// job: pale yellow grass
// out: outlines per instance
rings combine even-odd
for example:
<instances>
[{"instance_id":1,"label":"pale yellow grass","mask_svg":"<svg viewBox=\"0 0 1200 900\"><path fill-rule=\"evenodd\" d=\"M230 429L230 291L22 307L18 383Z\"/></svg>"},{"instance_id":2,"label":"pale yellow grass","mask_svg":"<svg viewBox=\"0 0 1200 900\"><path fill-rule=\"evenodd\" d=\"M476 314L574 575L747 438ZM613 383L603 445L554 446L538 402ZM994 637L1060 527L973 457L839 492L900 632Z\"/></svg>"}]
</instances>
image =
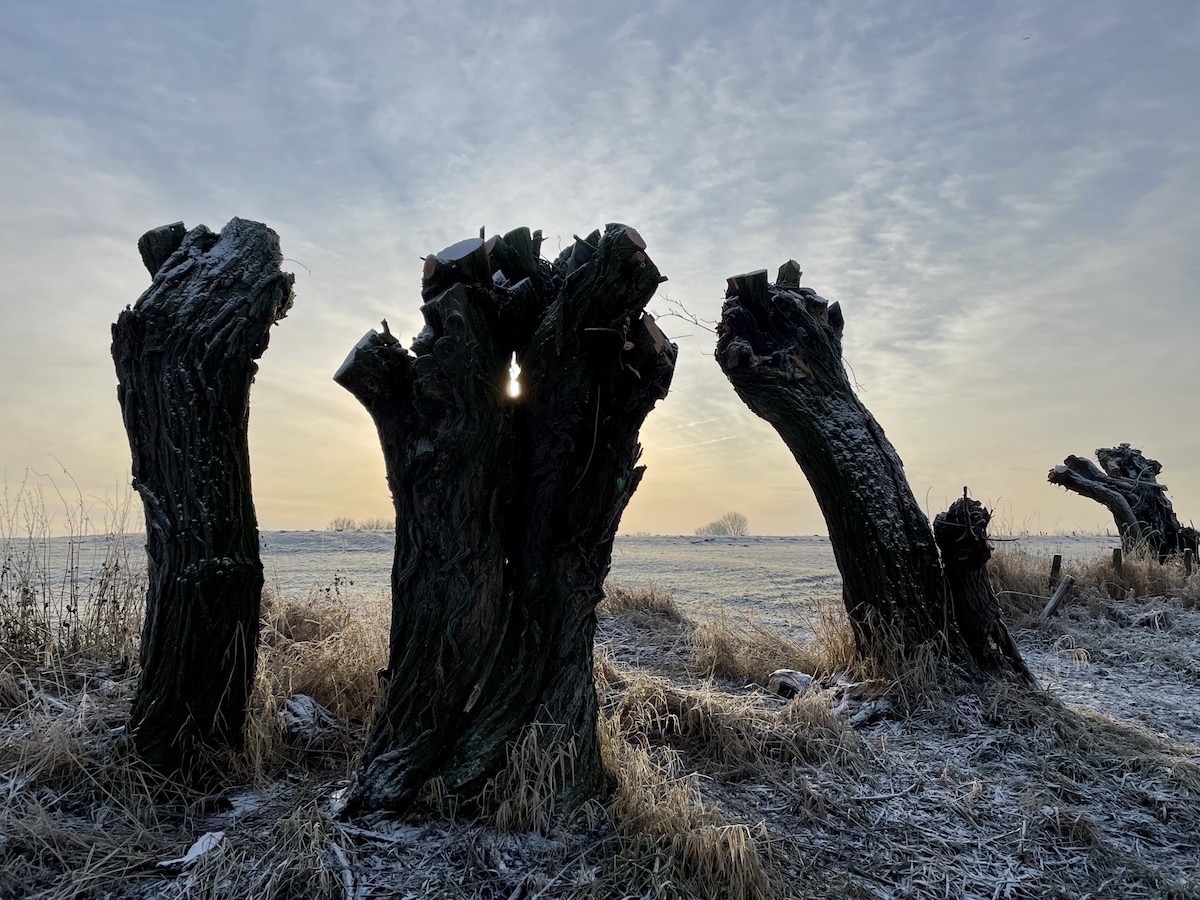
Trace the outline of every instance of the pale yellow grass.
<instances>
[{"instance_id":1,"label":"pale yellow grass","mask_svg":"<svg viewBox=\"0 0 1200 900\"><path fill-rule=\"evenodd\" d=\"M708 677L722 676L765 685L773 672L779 669L793 669L818 678L849 667L854 658L854 640L843 610L838 606L827 603L819 606L808 622L812 637L807 643L800 643L748 618L739 620L726 616L717 616L698 623L690 637L696 671Z\"/></svg>"},{"instance_id":2,"label":"pale yellow grass","mask_svg":"<svg viewBox=\"0 0 1200 900\"><path fill-rule=\"evenodd\" d=\"M752 826L724 822L716 810L700 798L697 774L685 774L677 753L668 749L653 750L623 732L617 717L606 717L601 724L601 747L605 766L615 786L607 808L616 828L629 844L623 851L636 864L641 856L654 881L677 889L684 896L738 900L758 900L772 896L772 884Z\"/></svg>"}]
</instances>

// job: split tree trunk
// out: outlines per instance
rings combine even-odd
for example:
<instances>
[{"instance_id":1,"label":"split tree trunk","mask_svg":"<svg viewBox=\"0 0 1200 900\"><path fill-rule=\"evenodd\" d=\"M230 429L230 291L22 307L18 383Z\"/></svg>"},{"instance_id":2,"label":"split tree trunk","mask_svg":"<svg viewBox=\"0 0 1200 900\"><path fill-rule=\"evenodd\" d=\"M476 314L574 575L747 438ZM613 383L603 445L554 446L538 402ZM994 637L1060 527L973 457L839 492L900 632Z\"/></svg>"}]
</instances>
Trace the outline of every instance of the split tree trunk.
<instances>
[{"instance_id":1,"label":"split tree trunk","mask_svg":"<svg viewBox=\"0 0 1200 900\"><path fill-rule=\"evenodd\" d=\"M158 769L190 776L199 774L211 751L240 743L249 691L254 675L263 576L250 482L248 443L249 391L272 326L291 307L293 277L280 271L282 259L277 233L260 223L234 218L218 236L202 225L187 232L181 222L149 231L138 243L153 285L114 323L112 351L118 379L118 397L132 453L133 484L143 502L146 521L149 586L141 649L141 675L131 714L130 730L136 753Z\"/></svg>"},{"instance_id":2,"label":"split tree trunk","mask_svg":"<svg viewBox=\"0 0 1200 900\"><path fill-rule=\"evenodd\" d=\"M1190 549L1197 553L1197 531L1193 528L1181 525L1166 494L1167 486L1156 481L1163 468L1158 461L1145 457L1140 450L1123 443L1113 448L1099 448L1096 453L1101 469L1087 459L1072 455L1048 472L1048 481L1096 501L1108 508L1114 518L1126 553L1146 547L1163 562L1172 554Z\"/></svg>"},{"instance_id":3,"label":"split tree trunk","mask_svg":"<svg viewBox=\"0 0 1200 900\"><path fill-rule=\"evenodd\" d=\"M451 793L472 794L504 766L507 746L536 721L544 738L573 748L573 780L561 793L568 804L593 795L602 787L592 655L596 605L601 601L619 519L642 475L637 434L647 414L668 389L677 352L643 311L661 278L634 229L611 224L567 248L552 265L540 258L541 235L521 228L497 239L464 241L426 259L422 291L425 326L408 351L385 329L361 340L334 378L365 405L379 431L397 518L391 641L382 699L346 812L407 808L428 779L437 776ZM515 355L521 374L519 398L506 397L509 364Z\"/></svg>"},{"instance_id":4,"label":"split tree trunk","mask_svg":"<svg viewBox=\"0 0 1200 900\"><path fill-rule=\"evenodd\" d=\"M932 643L971 676L998 671L1024 678L1028 673L1013 646L1012 657L996 658L988 644L997 624L977 588L963 584L965 602L954 603L948 593L934 535L907 482L902 463L882 428L854 393L842 362L843 316L840 307L799 284L801 272L794 260L782 265L774 285L763 270L729 278L715 357L743 401L776 429L804 472L825 518L843 584L844 601L860 655L884 660L908 657ZM955 613L962 613L967 629L960 629Z\"/></svg>"},{"instance_id":5,"label":"split tree trunk","mask_svg":"<svg viewBox=\"0 0 1200 900\"><path fill-rule=\"evenodd\" d=\"M987 562L993 553L986 534L991 515L979 502L968 498L964 492L964 497L954 502L947 511L938 514L933 521L933 531L941 556L953 617L974 661L983 672L990 674L1014 674L1031 687L1037 687L1036 680L1025 664L1000 615L999 606L987 572Z\"/></svg>"}]
</instances>

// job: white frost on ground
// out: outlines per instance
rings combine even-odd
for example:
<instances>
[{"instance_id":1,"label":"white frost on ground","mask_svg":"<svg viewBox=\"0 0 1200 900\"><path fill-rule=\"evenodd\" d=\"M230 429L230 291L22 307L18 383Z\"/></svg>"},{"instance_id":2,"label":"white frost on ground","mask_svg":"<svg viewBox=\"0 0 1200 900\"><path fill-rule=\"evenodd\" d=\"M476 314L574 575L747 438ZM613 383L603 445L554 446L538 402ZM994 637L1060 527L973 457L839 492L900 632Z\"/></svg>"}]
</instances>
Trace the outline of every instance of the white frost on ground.
<instances>
[{"instance_id":1,"label":"white frost on ground","mask_svg":"<svg viewBox=\"0 0 1200 900\"><path fill-rule=\"evenodd\" d=\"M205 855L220 845L225 835L224 831L215 831L206 833L196 840L182 857L161 861L157 865L161 868L179 868L186 869L193 865Z\"/></svg>"}]
</instances>

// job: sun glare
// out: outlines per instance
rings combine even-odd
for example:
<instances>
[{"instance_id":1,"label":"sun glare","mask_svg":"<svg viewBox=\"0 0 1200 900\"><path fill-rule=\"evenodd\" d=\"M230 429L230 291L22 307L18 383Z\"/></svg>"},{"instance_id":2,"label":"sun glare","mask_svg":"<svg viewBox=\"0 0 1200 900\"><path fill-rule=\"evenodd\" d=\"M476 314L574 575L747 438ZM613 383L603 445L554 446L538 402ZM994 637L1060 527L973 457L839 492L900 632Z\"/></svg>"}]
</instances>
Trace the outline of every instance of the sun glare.
<instances>
[{"instance_id":1,"label":"sun glare","mask_svg":"<svg viewBox=\"0 0 1200 900\"><path fill-rule=\"evenodd\" d=\"M521 392L521 387L519 379L521 370L516 361L515 353L510 364L509 375L509 381L507 387L507 393L510 398L516 398L520 396Z\"/></svg>"}]
</instances>

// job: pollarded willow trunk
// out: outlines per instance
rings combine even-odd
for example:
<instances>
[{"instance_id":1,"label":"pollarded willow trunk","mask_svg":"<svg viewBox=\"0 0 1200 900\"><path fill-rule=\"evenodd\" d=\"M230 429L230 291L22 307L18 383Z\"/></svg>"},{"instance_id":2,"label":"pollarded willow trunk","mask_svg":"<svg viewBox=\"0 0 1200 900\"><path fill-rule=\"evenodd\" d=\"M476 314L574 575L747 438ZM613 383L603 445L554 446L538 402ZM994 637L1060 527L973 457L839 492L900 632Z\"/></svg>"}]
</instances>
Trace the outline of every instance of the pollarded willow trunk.
<instances>
[{"instance_id":1,"label":"pollarded willow trunk","mask_svg":"<svg viewBox=\"0 0 1200 900\"><path fill-rule=\"evenodd\" d=\"M843 583L844 601L861 655L884 658L898 651L904 654L941 637L946 600L940 563L930 524L913 496L899 457L880 426L853 391L842 361L843 316L838 303L829 304L808 287L800 287L800 268L793 260L781 267L776 283L770 284L765 270L730 278L718 334L716 359L743 402L778 431L809 481L825 519ZM961 650L961 642L952 624L948 634L952 649Z\"/></svg>"},{"instance_id":2,"label":"pollarded willow trunk","mask_svg":"<svg viewBox=\"0 0 1200 900\"><path fill-rule=\"evenodd\" d=\"M1115 448L1099 448L1095 453L1103 470L1087 459L1072 455L1048 472L1048 481L1100 503L1110 510L1127 553L1144 546L1164 561L1169 555L1189 549L1197 551L1197 531L1193 528L1181 525L1166 494L1167 486L1158 483L1157 477L1162 471L1162 465L1125 442Z\"/></svg>"},{"instance_id":3,"label":"pollarded willow trunk","mask_svg":"<svg viewBox=\"0 0 1200 900\"><path fill-rule=\"evenodd\" d=\"M1036 680L1024 662L1000 615L999 605L987 572L987 562L993 554L986 531L992 515L978 501L970 499L965 495L954 502L947 511L938 514L933 521L933 531L941 556L953 618L973 659L983 672L994 675L1014 675L1031 687L1037 688Z\"/></svg>"},{"instance_id":4,"label":"pollarded willow trunk","mask_svg":"<svg viewBox=\"0 0 1200 900\"><path fill-rule=\"evenodd\" d=\"M612 224L567 248L553 264L540 259L541 235L521 228L500 238L467 240L427 258L422 289L426 326L406 351L386 329L361 340L334 378L363 402L378 428L397 516L391 643L384 692L347 812L407 808L425 782L436 775L451 792L472 794L504 766L506 747L537 721L543 737L573 747L573 779L561 792L568 803L593 795L602 787L591 642L619 519L642 475L637 432L653 405L667 393L677 352L643 311L661 279L635 230ZM521 371L519 398L506 396L508 364L515 357Z\"/></svg>"},{"instance_id":5,"label":"pollarded willow trunk","mask_svg":"<svg viewBox=\"0 0 1200 900\"><path fill-rule=\"evenodd\" d=\"M250 483L248 443L249 394L259 358L267 348L270 329L291 307L293 277L280 270L282 260L277 233L260 223L233 218L218 236L203 226L187 231L181 222L148 232L138 243L153 285L114 323L112 351L118 379L118 397L132 453L133 484L143 502L146 522L149 586L141 649L141 675L131 714L130 732L137 753L156 768L189 776L199 774L212 751L240 743L249 691L254 675L263 574Z\"/></svg>"}]
</instances>

